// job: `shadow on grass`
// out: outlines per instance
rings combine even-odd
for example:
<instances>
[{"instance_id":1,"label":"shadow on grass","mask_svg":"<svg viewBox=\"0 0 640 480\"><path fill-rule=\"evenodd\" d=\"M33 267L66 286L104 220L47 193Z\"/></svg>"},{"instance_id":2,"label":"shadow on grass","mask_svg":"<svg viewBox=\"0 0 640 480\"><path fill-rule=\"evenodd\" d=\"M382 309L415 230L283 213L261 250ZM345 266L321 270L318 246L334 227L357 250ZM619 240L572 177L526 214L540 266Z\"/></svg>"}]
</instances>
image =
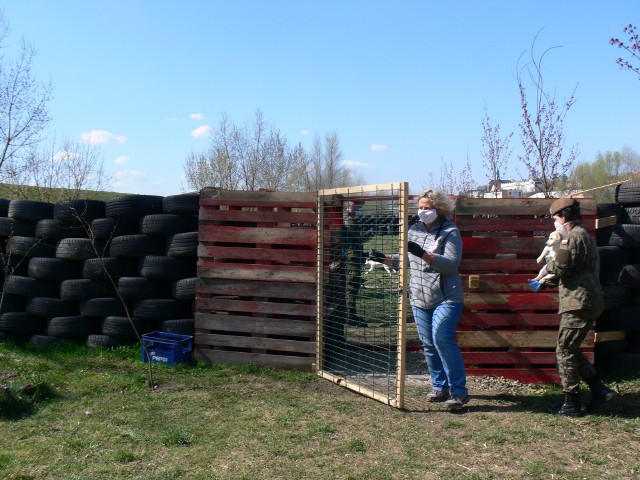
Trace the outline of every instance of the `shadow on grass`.
<instances>
[{"instance_id":1,"label":"shadow on grass","mask_svg":"<svg viewBox=\"0 0 640 480\"><path fill-rule=\"evenodd\" d=\"M16 389L16 391L5 387L1 393L0 398L0 419L12 421L16 421L34 414L41 405L59 398L59 396L50 385L45 382L24 385Z\"/></svg>"}]
</instances>

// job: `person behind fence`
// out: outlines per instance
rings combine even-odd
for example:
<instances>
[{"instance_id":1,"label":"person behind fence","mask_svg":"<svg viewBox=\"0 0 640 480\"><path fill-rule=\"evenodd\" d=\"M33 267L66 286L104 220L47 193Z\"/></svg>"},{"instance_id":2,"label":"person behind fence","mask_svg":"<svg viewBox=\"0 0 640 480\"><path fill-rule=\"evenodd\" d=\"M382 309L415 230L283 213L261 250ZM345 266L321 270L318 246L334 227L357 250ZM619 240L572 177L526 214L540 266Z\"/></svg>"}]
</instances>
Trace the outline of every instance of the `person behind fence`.
<instances>
[{"instance_id":1,"label":"person behind fence","mask_svg":"<svg viewBox=\"0 0 640 480\"><path fill-rule=\"evenodd\" d=\"M432 383L432 390L427 396L427 402L442 402L450 410L460 410L469 400L465 370L461 352L456 340L456 328L461 317L463 305L463 291L461 278L458 269L462 256L462 239L458 228L450 219L454 209L454 201L450 196L438 191L428 190L419 195L418 221L409 223L408 238L410 281L409 293L411 305ZM368 256L374 260L397 261L392 255L388 257L372 249Z\"/></svg>"},{"instance_id":2,"label":"person behind fence","mask_svg":"<svg viewBox=\"0 0 640 480\"><path fill-rule=\"evenodd\" d=\"M357 315L357 299L362 282L362 278L365 256L363 251L362 216L363 201L346 201L345 208L344 224L342 232L342 255L344 263L345 301L345 324L353 326L366 326L367 324L361 317Z\"/></svg>"},{"instance_id":3,"label":"person behind fence","mask_svg":"<svg viewBox=\"0 0 640 480\"><path fill-rule=\"evenodd\" d=\"M580 350L580 346L603 309L604 301L599 279L599 259L597 247L592 237L582 225L582 221L579 202L575 198L566 197L555 200L550 207L550 212L553 217L555 229L567 235L555 257L547 260L547 271L555 276L555 280L547 286L559 286L559 312L561 316L556 349L556 361L565 399L560 407L548 409L553 413L561 415L574 416L582 415L579 393L581 379L585 380L591 391L591 400L586 409L593 411L599 406L615 397L616 393L607 387L599 378L593 366ZM537 292L548 285L529 280L530 289Z\"/></svg>"}]
</instances>

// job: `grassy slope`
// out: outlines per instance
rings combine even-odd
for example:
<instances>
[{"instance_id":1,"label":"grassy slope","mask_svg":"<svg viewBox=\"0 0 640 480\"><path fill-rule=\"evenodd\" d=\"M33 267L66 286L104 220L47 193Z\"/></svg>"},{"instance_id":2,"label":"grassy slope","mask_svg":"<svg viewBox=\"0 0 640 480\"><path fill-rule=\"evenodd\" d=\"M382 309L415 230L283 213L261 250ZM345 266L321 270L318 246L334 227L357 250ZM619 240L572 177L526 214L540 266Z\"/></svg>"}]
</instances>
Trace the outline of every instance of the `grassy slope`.
<instances>
[{"instance_id":1,"label":"grassy slope","mask_svg":"<svg viewBox=\"0 0 640 480\"><path fill-rule=\"evenodd\" d=\"M476 393L469 408L455 415L425 403L410 411L400 411L358 395L309 374L244 367L196 364L154 368L157 387L152 393L146 386L146 369L139 359L139 349L134 347L113 352L90 351L77 346L45 352L24 346L0 343L0 385L8 386L18 399L12 402L0 399L0 478L13 479L149 479L240 479L329 478L352 479L505 478L637 478L640 474L640 423L640 379L619 380L617 386L625 395L598 415L576 418L558 418L544 413L544 407L558 396L558 389L549 387L527 394Z\"/></svg>"}]
</instances>

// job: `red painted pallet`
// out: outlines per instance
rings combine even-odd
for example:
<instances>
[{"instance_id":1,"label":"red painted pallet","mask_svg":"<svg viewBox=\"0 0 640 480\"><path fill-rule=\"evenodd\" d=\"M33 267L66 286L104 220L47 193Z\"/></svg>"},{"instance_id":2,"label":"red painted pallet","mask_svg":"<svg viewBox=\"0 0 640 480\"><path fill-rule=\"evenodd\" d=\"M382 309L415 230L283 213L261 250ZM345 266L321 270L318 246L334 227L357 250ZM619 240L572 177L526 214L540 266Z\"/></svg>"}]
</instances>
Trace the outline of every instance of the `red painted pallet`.
<instances>
[{"instance_id":1,"label":"red painted pallet","mask_svg":"<svg viewBox=\"0 0 640 480\"><path fill-rule=\"evenodd\" d=\"M536 276L540 266L536 262L549 233L553 230L553 221L549 214L549 207L553 199L484 199L458 198L455 221L462 234L463 244L463 258L460 266L465 292L465 304L458 332L458 337L467 371L470 375L494 375L530 382L557 382L558 378L555 366L555 344L559 322L557 290L546 290L536 293L530 291L527 280ZM580 200L584 226L595 236L596 204L594 199L584 198ZM594 333L583 343L583 351L593 361Z\"/></svg>"},{"instance_id":2,"label":"red painted pallet","mask_svg":"<svg viewBox=\"0 0 640 480\"><path fill-rule=\"evenodd\" d=\"M250 363L262 366L310 371L315 360L316 314L316 215L313 210L316 206L316 193L250 192L206 188L201 192L199 221L198 280L196 287L195 338L195 357L206 361L237 364Z\"/></svg>"}]
</instances>

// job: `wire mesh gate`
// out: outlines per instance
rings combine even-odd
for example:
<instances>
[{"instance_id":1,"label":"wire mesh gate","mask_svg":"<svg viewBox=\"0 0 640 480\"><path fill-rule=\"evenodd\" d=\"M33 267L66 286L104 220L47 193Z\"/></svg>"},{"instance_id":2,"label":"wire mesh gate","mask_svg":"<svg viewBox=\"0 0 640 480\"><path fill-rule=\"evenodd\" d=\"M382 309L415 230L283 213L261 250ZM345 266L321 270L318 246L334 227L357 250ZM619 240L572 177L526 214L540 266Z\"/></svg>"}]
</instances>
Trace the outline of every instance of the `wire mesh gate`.
<instances>
[{"instance_id":1,"label":"wire mesh gate","mask_svg":"<svg viewBox=\"0 0 640 480\"><path fill-rule=\"evenodd\" d=\"M318 328L317 357L318 375L352 390L398 408L404 407L405 335L407 270L404 266L406 247L406 229L408 189L407 183L387 184L323 190L318 192ZM386 253L385 262L367 261L369 251Z\"/></svg>"}]
</instances>

